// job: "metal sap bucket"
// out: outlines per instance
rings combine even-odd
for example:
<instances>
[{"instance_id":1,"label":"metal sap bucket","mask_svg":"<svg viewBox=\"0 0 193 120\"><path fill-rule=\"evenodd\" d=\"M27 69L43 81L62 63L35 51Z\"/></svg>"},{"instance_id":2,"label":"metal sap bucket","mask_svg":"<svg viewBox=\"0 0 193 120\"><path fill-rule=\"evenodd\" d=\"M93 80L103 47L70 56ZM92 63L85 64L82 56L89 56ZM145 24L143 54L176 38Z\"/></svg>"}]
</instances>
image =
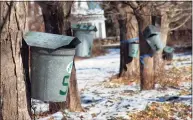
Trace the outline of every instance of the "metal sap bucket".
<instances>
[{"instance_id":1,"label":"metal sap bucket","mask_svg":"<svg viewBox=\"0 0 193 120\"><path fill-rule=\"evenodd\" d=\"M44 101L61 102L66 100L67 92L68 92L69 82L71 76L71 72L73 64L73 60L75 53L75 48L80 42L77 38L68 36L53 34L37 32L28 32L24 37L26 43L30 46L31 52L31 97L35 99L38 99Z\"/></svg>"},{"instance_id":2,"label":"metal sap bucket","mask_svg":"<svg viewBox=\"0 0 193 120\"><path fill-rule=\"evenodd\" d=\"M139 52L139 44L137 43L133 43L129 44L129 56L132 57L137 57Z\"/></svg>"},{"instance_id":3,"label":"metal sap bucket","mask_svg":"<svg viewBox=\"0 0 193 120\"><path fill-rule=\"evenodd\" d=\"M165 47L164 47L162 55L162 57L164 60L168 60L169 61L173 59L174 50L176 50L174 48L167 46Z\"/></svg>"},{"instance_id":4,"label":"metal sap bucket","mask_svg":"<svg viewBox=\"0 0 193 120\"><path fill-rule=\"evenodd\" d=\"M159 33L157 27L153 26L154 25L150 25L146 27L143 33L144 37L149 45L150 45L151 49L155 52L159 51L160 50L164 48L162 47L164 47L160 37L160 31Z\"/></svg>"},{"instance_id":5,"label":"metal sap bucket","mask_svg":"<svg viewBox=\"0 0 193 120\"><path fill-rule=\"evenodd\" d=\"M78 56L83 57L88 57L92 56L92 51L93 41L94 33L92 33L97 31L97 30L95 26L93 26L85 24L76 24L72 25L72 27L74 36L78 38L81 42L77 47L76 50L76 54L74 55Z\"/></svg>"},{"instance_id":6,"label":"metal sap bucket","mask_svg":"<svg viewBox=\"0 0 193 120\"><path fill-rule=\"evenodd\" d=\"M89 32L83 31L77 31L74 33L74 37L75 36L81 40L81 43L77 46L76 50L76 54L74 55L78 56L83 57L88 57L92 56L92 52L93 40L93 34Z\"/></svg>"}]
</instances>

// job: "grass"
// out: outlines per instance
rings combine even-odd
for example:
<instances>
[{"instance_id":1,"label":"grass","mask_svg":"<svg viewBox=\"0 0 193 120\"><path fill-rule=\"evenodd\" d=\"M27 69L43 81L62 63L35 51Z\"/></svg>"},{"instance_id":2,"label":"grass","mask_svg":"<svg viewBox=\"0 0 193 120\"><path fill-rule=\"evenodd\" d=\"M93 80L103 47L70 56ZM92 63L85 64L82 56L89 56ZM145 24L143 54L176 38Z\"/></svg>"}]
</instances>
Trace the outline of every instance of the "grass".
<instances>
[{"instance_id":1,"label":"grass","mask_svg":"<svg viewBox=\"0 0 193 120\"><path fill-rule=\"evenodd\" d=\"M102 44L100 39L95 39L93 42L92 54L92 58L93 57L104 55L107 53L107 50L102 47Z\"/></svg>"},{"instance_id":2,"label":"grass","mask_svg":"<svg viewBox=\"0 0 193 120\"><path fill-rule=\"evenodd\" d=\"M171 87L180 87L178 86L182 83L180 82L188 82L192 81L192 70L191 66L182 67L178 68L174 67L170 69L166 70L163 66L164 66L168 63L166 62L162 62L164 63L160 64L154 74L155 76L155 83L160 85L162 88ZM134 74L136 75L132 75L131 77L124 76L122 77L118 77L118 73L117 75L113 75L110 79L110 82L113 83L128 85L133 82L140 83L140 76L139 71Z\"/></svg>"},{"instance_id":3,"label":"grass","mask_svg":"<svg viewBox=\"0 0 193 120\"><path fill-rule=\"evenodd\" d=\"M191 81L192 79L191 66L189 67L184 67L178 68L174 67L168 70L164 69L162 68L164 67L160 67L160 69L157 69L155 72L155 79L156 83L162 86L163 88L168 87L179 87L180 83L183 82ZM159 66L163 66L167 63L164 63Z\"/></svg>"},{"instance_id":4,"label":"grass","mask_svg":"<svg viewBox=\"0 0 193 120\"><path fill-rule=\"evenodd\" d=\"M147 106L145 110L141 111L136 113L130 114L129 115L131 119L132 120L163 120L176 120L176 117L181 118L179 119L187 120L187 118L191 119L192 117L192 107L190 105L186 105L181 103L173 103L175 102L169 103L159 103L153 102L151 105Z\"/></svg>"},{"instance_id":5,"label":"grass","mask_svg":"<svg viewBox=\"0 0 193 120\"><path fill-rule=\"evenodd\" d=\"M135 64L136 67L135 70L132 70L132 75L129 74L129 70L130 70L128 63L126 66L128 71L123 71L120 77L119 78L119 74L117 74L111 77L110 80L112 83L116 83L120 84L129 85L134 82L136 83L140 83L140 73L139 68L140 70L139 65Z\"/></svg>"}]
</instances>

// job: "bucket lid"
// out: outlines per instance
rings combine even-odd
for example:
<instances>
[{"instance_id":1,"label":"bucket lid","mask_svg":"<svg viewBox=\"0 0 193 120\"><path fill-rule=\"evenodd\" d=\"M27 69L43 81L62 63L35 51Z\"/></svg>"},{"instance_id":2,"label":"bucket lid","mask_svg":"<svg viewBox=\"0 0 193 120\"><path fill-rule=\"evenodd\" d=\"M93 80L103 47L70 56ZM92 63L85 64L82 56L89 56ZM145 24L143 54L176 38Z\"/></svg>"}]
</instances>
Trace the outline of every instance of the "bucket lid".
<instances>
[{"instance_id":1,"label":"bucket lid","mask_svg":"<svg viewBox=\"0 0 193 120\"><path fill-rule=\"evenodd\" d=\"M73 30L77 30L88 31L95 31L96 33L97 29L96 26L95 26L88 24L72 24L71 27Z\"/></svg>"},{"instance_id":2,"label":"bucket lid","mask_svg":"<svg viewBox=\"0 0 193 120\"><path fill-rule=\"evenodd\" d=\"M163 51L167 53L172 53L175 49L171 47L167 46L165 47L164 47Z\"/></svg>"},{"instance_id":3,"label":"bucket lid","mask_svg":"<svg viewBox=\"0 0 193 120\"><path fill-rule=\"evenodd\" d=\"M25 34L24 39L29 46L44 48L51 49L57 49L63 47L71 48L75 48L77 45L81 43L79 39L75 37L62 35L48 33L40 32L36 32L30 31Z\"/></svg>"},{"instance_id":4,"label":"bucket lid","mask_svg":"<svg viewBox=\"0 0 193 120\"><path fill-rule=\"evenodd\" d=\"M153 25L148 25L143 32L143 35L145 38L146 39L152 36L153 35L155 35L160 34L160 33L157 27Z\"/></svg>"}]
</instances>

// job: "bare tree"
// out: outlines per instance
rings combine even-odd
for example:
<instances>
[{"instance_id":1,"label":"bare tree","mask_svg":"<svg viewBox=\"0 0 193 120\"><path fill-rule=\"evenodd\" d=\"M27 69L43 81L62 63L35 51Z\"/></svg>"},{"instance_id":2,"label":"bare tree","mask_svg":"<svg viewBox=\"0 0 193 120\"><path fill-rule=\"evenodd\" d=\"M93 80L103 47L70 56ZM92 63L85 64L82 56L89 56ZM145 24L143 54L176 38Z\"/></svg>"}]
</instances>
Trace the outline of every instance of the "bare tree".
<instances>
[{"instance_id":1,"label":"bare tree","mask_svg":"<svg viewBox=\"0 0 193 120\"><path fill-rule=\"evenodd\" d=\"M152 9L151 10L151 15L159 17L158 20L161 23L158 23L160 27L161 37L162 43L163 41L164 46L168 44L167 43L168 33L174 30L176 30L183 26L187 21L191 19L192 13L192 7L191 2L184 2L175 1L169 2L169 1L167 2L151 2L151 8L150 6L148 7ZM155 54L154 59L154 71L158 73L155 74L159 74L159 69L163 69L164 65L163 66L162 51L158 52L160 53ZM156 77L155 79L157 79Z\"/></svg>"},{"instance_id":2,"label":"bare tree","mask_svg":"<svg viewBox=\"0 0 193 120\"><path fill-rule=\"evenodd\" d=\"M142 33L147 26L151 24L151 16L146 14L150 12L150 9L146 6L150 3L146 2L138 2L138 3L134 1L131 2L126 2L124 3L128 5L133 9L134 15L135 15L138 22L139 37L140 47L140 58L142 55L143 62L140 62L140 72L141 78L140 76L141 85L141 89L144 90L153 89L154 87L154 77L153 62L153 58L150 56L144 57L152 52L149 46L144 38Z\"/></svg>"},{"instance_id":3,"label":"bare tree","mask_svg":"<svg viewBox=\"0 0 193 120\"><path fill-rule=\"evenodd\" d=\"M27 29L27 2L0 2L0 29L1 51L1 66L0 97L0 119L3 120L31 120L28 110L30 111L29 102L27 98L29 98L30 97L26 95L29 86L27 86L27 82L29 82L29 79L27 79L28 73L27 69L25 68L28 60L28 57L26 62L26 58L27 54L26 55L27 49L25 45L25 48L22 39L23 35Z\"/></svg>"},{"instance_id":4,"label":"bare tree","mask_svg":"<svg viewBox=\"0 0 193 120\"><path fill-rule=\"evenodd\" d=\"M109 14L110 19L116 19L119 21L120 35L120 66L119 77L123 77L129 79L127 80L131 80L134 75L139 72L138 71L139 65L138 58L134 58L129 56L129 41L130 43L131 39L139 37L138 36L138 24L137 24L135 16L131 13L133 13L133 11L130 7L126 7L122 2L118 2L118 1L116 2L106 2L102 3L102 5L107 15Z\"/></svg>"},{"instance_id":5,"label":"bare tree","mask_svg":"<svg viewBox=\"0 0 193 120\"><path fill-rule=\"evenodd\" d=\"M150 50L148 45L146 41L144 39L142 33L146 26L150 24L151 22L151 16L146 16L145 14L149 12L149 10L146 6L147 2L143 2L139 4L136 2L129 2L125 1L123 2L111 3L110 5L116 4L118 6L112 8L117 9L118 13L122 16L126 16L124 19L128 19L128 21L126 20L125 25L126 23L128 33L127 34L128 38L124 38L125 40L130 39L134 37L138 37L139 35L140 51L140 56L144 56L144 55L149 53ZM141 88L144 89L152 89L153 87L154 80L153 63L153 58L149 57L146 57L144 61L144 64L141 64L140 70L141 76ZM124 67L122 68L126 68L126 64L128 64L127 67L128 65L127 69L129 74L128 75L132 76L133 73L136 72L136 68L138 61L131 60L131 58L129 63L128 50L128 45L122 50L120 50L121 52L120 51L121 56L127 56L125 61L124 57L121 57L121 63L120 65L122 66L124 60ZM120 39L122 35L123 37L124 35L124 30L123 32L120 28ZM120 70L120 74L122 74L121 68ZM124 51L126 54L123 55ZM118 23L123 23L122 21ZM132 22L130 21L129 20L133 20ZM119 48L121 49L123 47ZM144 65L145 63L145 67Z\"/></svg>"},{"instance_id":6,"label":"bare tree","mask_svg":"<svg viewBox=\"0 0 193 120\"><path fill-rule=\"evenodd\" d=\"M143 57L148 54L152 52L149 46L145 40L144 40L142 32L148 25L152 24L152 16L155 16L160 17L161 21L160 27L161 35L162 42L166 45L167 36L169 31L171 30L175 30L179 28L188 21L191 17L191 2L153 2L133 1L125 1L121 2L118 2L113 5L114 4L110 2L107 4L106 2L106 6L114 6L111 9L117 10L118 14L125 15L130 14L134 15L138 23L139 36L140 48L140 56ZM154 56L154 60L152 57L145 57L142 65L142 61L141 63L140 72L141 76L141 89L153 89L155 84L154 73L157 69L156 69L159 64L160 67L161 56L161 52L158 53L158 54ZM125 60L124 60L121 56L121 61L127 61ZM180 24L176 26L176 23L182 23ZM122 36L124 32L125 31L119 31L122 32ZM128 68L132 70L132 66ZM175 26L174 29L170 27ZM117 8L121 5L120 9ZM129 11L130 7L132 10ZM183 22L178 22L181 20ZM110 9L110 7L106 8ZM132 31L131 29L128 30ZM126 21L125 24L127 23Z\"/></svg>"},{"instance_id":7,"label":"bare tree","mask_svg":"<svg viewBox=\"0 0 193 120\"><path fill-rule=\"evenodd\" d=\"M66 35L71 36L71 25L69 20L71 8L73 2L39 2L39 4L41 7L43 15L45 27L46 32L51 33L58 34L62 34ZM50 103L50 107L49 107L51 112L55 112L61 109L67 108L71 110L72 111L82 111L81 103L78 89L77 84L76 73L75 64L73 64L73 66L71 76L69 89L67 97L66 105L65 106L64 102L58 103Z\"/></svg>"}]
</instances>

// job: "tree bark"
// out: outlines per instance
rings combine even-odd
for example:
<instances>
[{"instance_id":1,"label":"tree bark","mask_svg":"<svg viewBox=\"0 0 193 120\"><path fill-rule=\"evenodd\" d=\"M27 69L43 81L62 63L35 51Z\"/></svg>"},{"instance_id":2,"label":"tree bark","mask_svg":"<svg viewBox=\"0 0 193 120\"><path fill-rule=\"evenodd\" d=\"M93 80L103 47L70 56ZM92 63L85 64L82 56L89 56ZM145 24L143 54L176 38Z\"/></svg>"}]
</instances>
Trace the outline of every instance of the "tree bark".
<instances>
[{"instance_id":1,"label":"tree bark","mask_svg":"<svg viewBox=\"0 0 193 120\"><path fill-rule=\"evenodd\" d=\"M134 77L135 77L138 72L139 74L139 65L138 58L134 58L127 55L129 55L129 47L128 40L133 38L137 38L138 36L138 24L137 24L135 16L131 15L127 15L127 18L125 20L121 20L119 21L120 27L120 40L121 44L120 49L120 71L119 76L121 77L125 77L129 80L130 80Z\"/></svg>"},{"instance_id":2,"label":"tree bark","mask_svg":"<svg viewBox=\"0 0 193 120\"><path fill-rule=\"evenodd\" d=\"M163 43L164 47L167 43L167 38L169 31L169 20L167 14L163 14L163 16L161 18L161 25L160 29L161 35L161 39Z\"/></svg>"},{"instance_id":3,"label":"tree bark","mask_svg":"<svg viewBox=\"0 0 193 120\"><path fill-rule=\"evenodd\" d=\"M150 54L152 54L152 50L151 49L146 41L143 36L143 32L146 27L151 24L151 16L146 16L145 13L149 13L149 12L148 8L144 7L140 10L135 10L134 13L138 22L139 34L140 51L140 57L143 56ZM141 90L146 90L153 89L154 87L155 82L154 79L154 75L153 58L149 56L150 57L146 57L143 59L144 63L140 62L140 72Z\"/></svg>"},{"instance_id":4,"label":"tree bark","mask_svg":"<svg viewBox=\"0 0 193 120\"><path fill-rule=\"evenodd\" d=\"M69 88L70 88L68 92L66 104L66 106L70 111L74 111L79 112L84 111L81 105L81 101L80 96L78 89L76 74L76 72L75 63L73 63L72 71L70 80L70 84Z\"/></svg>"},{"instance_id":5,"label":"tree bark","mask_svg":"<svg viewBox=\"0 0 193 120\"><path fill-rule=\"evenodd\" d=\"M166 46L167 42L167 38L169 30L169 22L167 14L166 13L162 15L164 16L161 16L160 21L162 22L159 24L157 24L159 26L156 26L160 28L160 31L161 35L160 35L162 43L163 43L163 46ZM160 73L160 70L164 69L164 60L162 58L162 54L163 50L161 50L155 54L154 57L154 67L155 77L155 81L157 81L159 79L161 78L158 78ZM153 24L156 24L156 21L153 23L152 21L152 25Z\"/></svg>"},{"instance_id":6,"label":"tree bark","mask_svg":"<svg viewBox=\"0 0 193 120\"><path fill-rule=\"evenodd\" d=\"M126 37L127 35L127 40L130 39L139 37L138 36L138 26L137 22L136 17L132 15L128 15L127 18L127 26L126 24L127 28L127 30ZM128 78L131 79L134 77L138 76L139 70L139 53L138 56L135 58L128 57L131 58L132 61L127 64L127 71L126 73ZM127 48L129 49L129 47ZM127 51L129 52L129 50Z\"/></svg>"},{"instance_id":7,"label":"tree bark","mask_svg":"<svg viewBox=\"0 0 193 120\"><path fill-rule=\"evenodd\" d=\"M126 28L126 24L127 20L125 19L117 21L119 22L120 32L120 66L119 77L123 76L123 75L125 72L127 68L126 65L127 64L129 60L127 59L129 59L128 56L128 44L125 42L127 41L126 34L127 30Z\"/></svg>"},{"instance_id":8,"label":"tree bark","mask_svg":"<svg viewBox=\"0 0 193 120\"><path fill-rule=\"evenodd\" d=\"M72 2L38 2L41 7L44 21L45 27L45 31L49 33L58 34L71 35L71 31L70 24L71 26L69 19Z\"/></svg>"},{"instance_id":9,"label":"tree bark","mask_svg":"<svg viewBox=\"0 0 193 120\"><path fill-rule=\"evenodd\" d=\"M0 5L0 29L1 51L1 79L0 83L1 89L0 88L1 101L0 108L1 106L0 115L1 113L0 119L3 120L28 120L32 119L30 118L28 110L30 110L28 102L29 103L30 102L26 93L27 87L26 82L29 82L27 78L26 74L28 74L27 69L23 69L25 63L23 64L24 59L23 61L21 54L25 52L22 48L22 37L24 32L27 28L26 29L27 17L27 3L25 2L1 2Z\"/></svg>"},{"instance_id":10,"label":"tree bark","mask_svg":"<svg viewBox=\"0 0 193 120\"><path fill-rule=\"evenodd\" d=\"M67 19L70 17L70 13L72 4L72 2L39 2L40 7L41 5L44 21L45 27L45 31L49 33L60 34L71 36L71 25L69 20ZM73 66L70 80L70 84L69 88L66 103L67 103L65 106L65 102L56 103L50 102L49 107L51 113L56 112L62 109L66 108L71 110L72 111L82 111L83 109L82 110L79 94L77 85L76 72L74 64ZM75 106L76 104L76 108Z\"/></svg>"}]
</instances>

